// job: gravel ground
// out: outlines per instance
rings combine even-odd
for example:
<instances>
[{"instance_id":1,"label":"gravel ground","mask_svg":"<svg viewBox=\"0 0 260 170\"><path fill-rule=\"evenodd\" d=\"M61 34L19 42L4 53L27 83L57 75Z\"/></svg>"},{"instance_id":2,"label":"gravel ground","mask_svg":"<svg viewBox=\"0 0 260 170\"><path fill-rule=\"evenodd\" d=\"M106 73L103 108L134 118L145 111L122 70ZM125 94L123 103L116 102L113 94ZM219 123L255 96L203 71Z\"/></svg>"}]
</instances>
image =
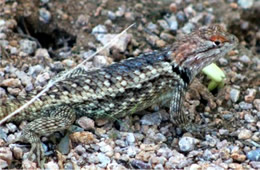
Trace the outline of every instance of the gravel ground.
<instances>
[{"instance_id":1,"label":"gravel ground","mask_svg":"<svg viewBox=\"0 0 260 170\"><path fill-rule=\"evenodd\" d=\"M260 169L260 41L260 0L210 0L206 1L186 0L163 0L129 1L103 0L93 1L81 0L77 1L69 0L61 1L39 0L0 0L0 101L6 99L30 97L32 91L39 91L54 77L62 71L72 68L92 54L125 28L135 22L136 26L123 35L117 43L91 59L85 64L86 68L93 69L102 67L129 57L134 57L144 52L162 49L170 44L175 40L177 35L188 33L200 26L215 23L220 23L239 38L240 42L238 48L230 52L225 58L221 58L217 63L226 73L225 87L210 92L206 89L209 81L203 73L195 80L186 96L185 106L195 117L196 122L202 124L215 123L219 125L204 133L196 134L185 132L178 128L173 126L169 119L168 110L163 108L156 112L149 109L116 121L100 120L93 120L83 116L78 120L70 133L61 132L53 134L51 138L42 137L44 148L48 157L44 165L46 169L74 169L78 168L87 169L127 169L131 168L142 169L185 169L189 170L202 169ZM25 159L31 146L21 143L12 144L7 147L2 146L8 141L15 140L27 122L16 124L11 122L0 126L0 168L13 168L36 169L35 159L31 161Z\"/></svg>"}]
</instances>

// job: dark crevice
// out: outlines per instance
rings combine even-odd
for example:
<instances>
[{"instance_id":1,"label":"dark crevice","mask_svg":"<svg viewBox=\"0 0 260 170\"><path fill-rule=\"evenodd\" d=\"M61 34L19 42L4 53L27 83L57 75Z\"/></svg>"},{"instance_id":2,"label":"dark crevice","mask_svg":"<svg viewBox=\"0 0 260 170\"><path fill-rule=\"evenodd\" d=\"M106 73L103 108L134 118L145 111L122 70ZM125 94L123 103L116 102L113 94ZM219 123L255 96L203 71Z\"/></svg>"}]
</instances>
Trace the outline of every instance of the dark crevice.
<instances>
[{"instance_id":1,"label":"dark crevice","mask_svg":"<svg viewBox=\"0 0 260 170\"><path fill-rule=\"evenodd\" d=\"M43 48L54 51L64 47L69 47L69 48L73 47L76 42L76 37L68 33L64 30L59 29L57 28L53 30L49 29L48 28L43 31L37 30L37 28L35 28L34 24L29 23L25 18L22 17L18 19L17 20L18 25L16 30L15 31L19 34L23 36L32 37L29 39L34 39L38 41L40 47Z\"/></svg>"}]
</instances>

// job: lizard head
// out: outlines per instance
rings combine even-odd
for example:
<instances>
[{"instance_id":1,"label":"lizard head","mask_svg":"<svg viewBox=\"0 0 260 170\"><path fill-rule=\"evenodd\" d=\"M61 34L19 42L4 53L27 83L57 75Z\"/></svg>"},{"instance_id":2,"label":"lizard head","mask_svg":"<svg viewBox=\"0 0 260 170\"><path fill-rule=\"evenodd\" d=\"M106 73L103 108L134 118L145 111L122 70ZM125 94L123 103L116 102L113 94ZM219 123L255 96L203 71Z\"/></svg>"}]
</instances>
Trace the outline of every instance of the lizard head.
<instances>
[{"instance_id":1,"label":"lizard head","mask_svg":"<svg viewBox=\"0 0 260 170\"><path fill-rule=\"evenodd\" d=\"M180 67L190 71L192 80L203 68L212 63L221 57L225 56L229 51L236 47L238 43L238 39L234 35L230 34L220 25L212 25L210 26L206 26L202 27L195 31L189 34L187 34L182 37L178 38L178 40L173 44L171 52L169 55L174 62L176 64Z\"/></svg>"}]
</instances>

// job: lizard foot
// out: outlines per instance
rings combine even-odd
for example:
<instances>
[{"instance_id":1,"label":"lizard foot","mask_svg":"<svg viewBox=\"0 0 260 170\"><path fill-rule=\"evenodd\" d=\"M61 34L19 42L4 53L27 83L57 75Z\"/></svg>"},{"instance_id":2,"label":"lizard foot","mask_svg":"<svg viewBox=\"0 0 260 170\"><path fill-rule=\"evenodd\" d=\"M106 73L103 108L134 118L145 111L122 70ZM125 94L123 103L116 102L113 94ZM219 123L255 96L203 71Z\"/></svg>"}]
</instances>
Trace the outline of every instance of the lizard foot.
<instances>
[{"instance_id":1,"label":"lizard foot","mask_svg":"<svg viewBox=\"0 0 260 170\"><path fill-rule=\"evenodd\" d=\"M213 124L202 124L204 125L189 123L191 124L182 125L181 128L193 134L198 137L203 138L204 138L205 135L211 133L212 133L216 130L215 126L217 125Z\"/></svg>"},{"instance_id":2,"label":"lizard foot","mask_svg":"<svg viewBox=\"0 0 260 170\"><path fill-rule=\"evenodd\" d=\"M29 153L27 158L30 159L35 151L36 151L36 156L38 165L42 168L43 168L43 165L45 161L44 152L44 150L42 146L42 145L41 141L40 143L31 143L31 149Z\"/></svg>"},{"instance_id":3,"label":"lizard foot","mask_svg":"<svg viewBox=\"0 0 260 170\"><path fill-rule=\"evenodd\" d=\"M42 168L45 161L44 156L44 150L39 136L33 132L26 130L24 130L20 139L20 141L22 141L27 142L31 144L31 148L27 157L27 159L31 159L34 152L36 155L36 157L38 165L39 166Z\"/></svg>"}]
</instances>

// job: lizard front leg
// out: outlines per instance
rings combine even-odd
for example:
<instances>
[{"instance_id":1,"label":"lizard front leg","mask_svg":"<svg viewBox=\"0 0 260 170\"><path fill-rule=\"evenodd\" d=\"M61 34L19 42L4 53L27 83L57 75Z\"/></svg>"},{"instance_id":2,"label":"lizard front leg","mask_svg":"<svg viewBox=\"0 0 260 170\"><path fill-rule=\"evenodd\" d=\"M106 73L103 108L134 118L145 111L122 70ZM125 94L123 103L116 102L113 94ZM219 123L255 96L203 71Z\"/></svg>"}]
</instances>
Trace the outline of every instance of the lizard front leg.
<instances>
[{"instance_id":1,"label":"lizard front leg","mask_svg":"<svg viewBox=\"0 0 260 170\"><path fill-rule=\"evenodd\" d=\"M193 114L195 113L190 113L188 110L188 109L183 108L183 102L185 95L186 90L186 86L181 84L179 84L174 90L171 101L170 102L170 119L176 126L186 130L187 131L194 133L199 133L202 131L204 131L205 126L198 125L193 123Z\"/></svg>"},{"instance_id":2,"label":"lizard front leg","mask_svg":"<svg viewBox=\"0 0 260 170\"><path fill-rule=\"evenodd\" d=\"M28 157L29 158L31 157L34 151L36 151L36 155L38 164L42 167L43 162L41 162L41 161L43 157L44 153L40 139L41 136L46 135L52 134L54 132L66 129L70 127L75 120L76 119L76 115L73 109L72 109L68 106L59 106L53 110L49 111L49 114L44 117L39 118L34 120L26 125L27 126L23 129L22 134L20 140L22 141L29 142L31 145L31 149L29 154Z\"/></svg>"},{"instance_id":3,"label":"lizard front leg","mask_svg":"<svg viewBox=\"0 0 260 170\"><path fill-rule=\"evenodd\" d=\"M170 119L175 125L180 126L184 125L189 124L191 120L190 121L189 115L184 113L182 106L183 108L183 100L185 93L185 86L180 84L181 85L176 86L176 88L174 90L170 103Z\"/></svg>"},{"instance_id":4,"label":"lizard front leg","mask_svg":"<svg viewBox=\"0 0 260 170\"><path fill-rule=\"evenodd\" d=\"M192 122L194 119L194 113L190 113L188 110L188 109L183 108L183 102L186 90L185 86L181 85L178 85L174 90L172 98L170 102L170 119L176 126L186 130L196 135L201 136L201 134L203 134L211 131L210 127L214 127L211 125L204 125L196 124L193 122Z\"/></svg>"}]
</instances>

